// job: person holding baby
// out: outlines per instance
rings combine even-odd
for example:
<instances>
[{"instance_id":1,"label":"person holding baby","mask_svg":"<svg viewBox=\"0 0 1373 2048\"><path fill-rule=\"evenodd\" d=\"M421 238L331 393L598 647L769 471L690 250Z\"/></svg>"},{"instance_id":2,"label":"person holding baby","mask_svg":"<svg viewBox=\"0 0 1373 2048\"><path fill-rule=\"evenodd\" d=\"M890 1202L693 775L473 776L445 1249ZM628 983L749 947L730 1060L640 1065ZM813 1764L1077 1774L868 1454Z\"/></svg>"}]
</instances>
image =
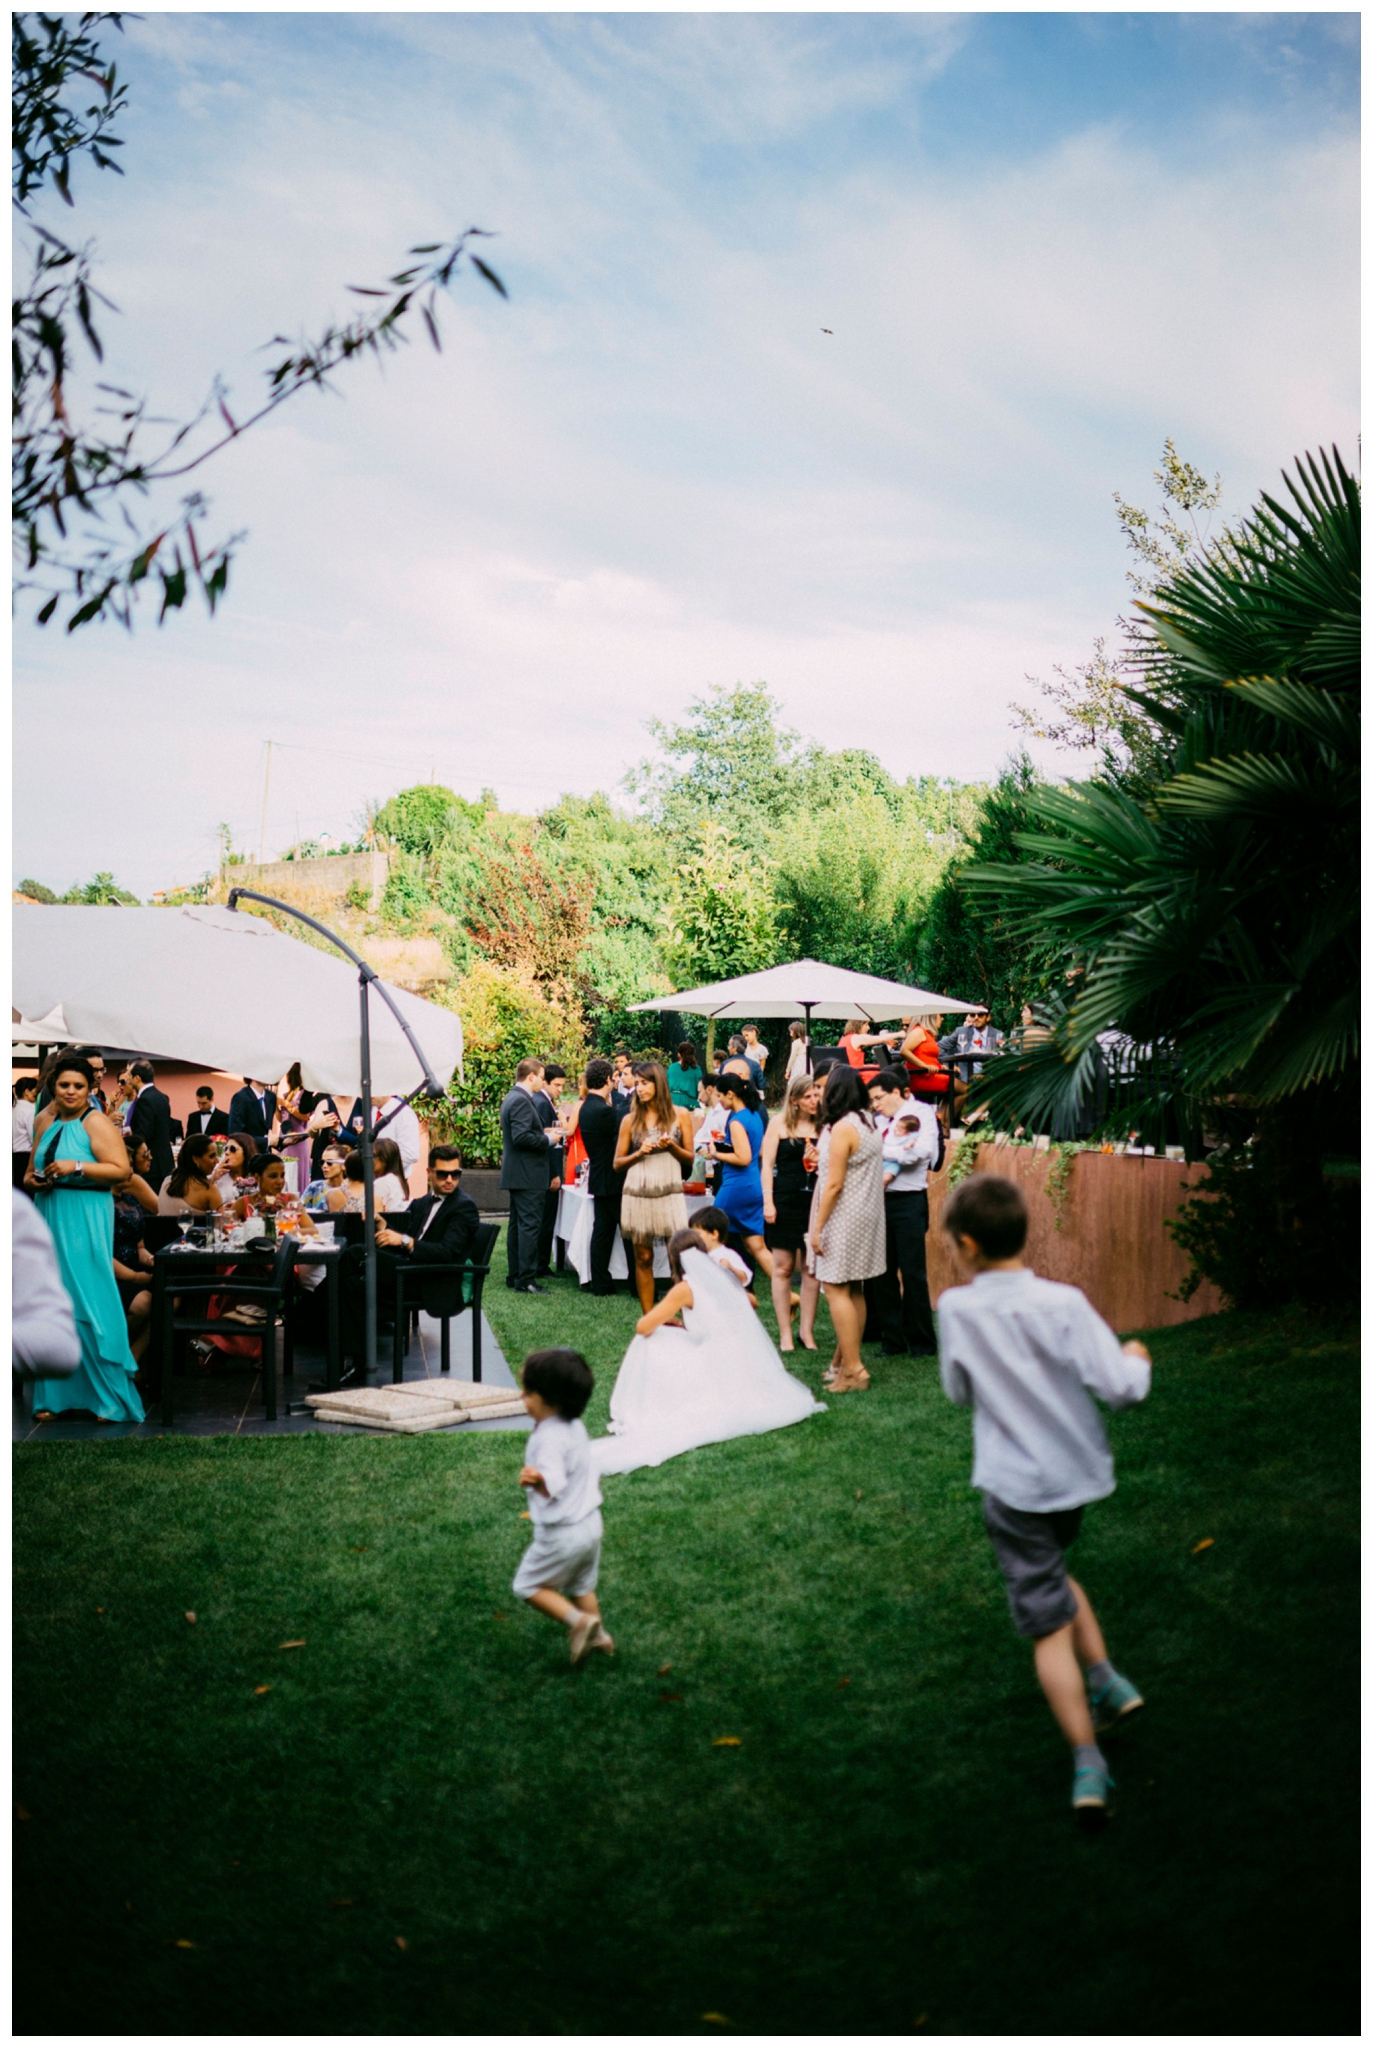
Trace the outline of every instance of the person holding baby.
<instances>
[{"instance_id":1,"label":"person holding baby","mask_svg":"<svg viewBox=\"0 0 1373 2048\"><path fill-rule=\"evenodd\" d=\"M868 1283L869 1303L885 1356L934 1356L937 1346L926 1274L926 1243L929 1221L927 1176L939 1158L940 1136L936 1110L929 1104L910 1095L905 1068L890 1067L880 1070L869 1084L869 1099L881 1139L887 1257L885 1272Z\"/></svg>"}]
</instances>

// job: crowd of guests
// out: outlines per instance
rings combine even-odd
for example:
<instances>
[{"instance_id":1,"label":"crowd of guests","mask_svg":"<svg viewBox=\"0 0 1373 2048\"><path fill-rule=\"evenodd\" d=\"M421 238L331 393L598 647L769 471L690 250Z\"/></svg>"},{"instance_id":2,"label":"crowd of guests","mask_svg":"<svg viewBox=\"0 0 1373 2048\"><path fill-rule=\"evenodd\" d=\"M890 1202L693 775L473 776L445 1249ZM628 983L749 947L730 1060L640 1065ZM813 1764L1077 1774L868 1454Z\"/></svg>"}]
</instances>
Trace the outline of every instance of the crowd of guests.
<instances>
[{"instance_id":1,"label":"crowd of guests","mask_svg":"<svg viewBox=\"0 0 1373 2048\"><path fill-rule=\"evenodd\" d=\"M949 1121L974 1073L1002 1042L986 1011L974 1011L952 1034L940 1036L940 1016L905 1018L899 1030L874 1031L864 1020L849 1020L833 1047L816 1047L800 1022L791 1028L780 1098L770 1115L763 1102L769 1053L755 1026L745 1026L705 1065L693 1043L683 1041L671 1062L635 1059L626 1051L589 1061L574 1095L563 1067L527 1057L501 1107L502 1183L510 1201L506 1286L537 1294L550 1276L554 1225L563 1182L580 1185L593 1204L588 1293L612 1294L611 1260L617 1237L622 1239L643 1314L655 1312L655 1264L689 1225L687 1196L711 1198L746 1285L771 1292L782 1353L816 1348L814 1324L823 1291L837 1338L826 1382L836 1391L859 1390L870 1382L860 1351L870 1321L880 1332L884 1355L932 1355L935 1339L925 1268L929 1173L942 1159Z\"/></svg>"}]
</instances>

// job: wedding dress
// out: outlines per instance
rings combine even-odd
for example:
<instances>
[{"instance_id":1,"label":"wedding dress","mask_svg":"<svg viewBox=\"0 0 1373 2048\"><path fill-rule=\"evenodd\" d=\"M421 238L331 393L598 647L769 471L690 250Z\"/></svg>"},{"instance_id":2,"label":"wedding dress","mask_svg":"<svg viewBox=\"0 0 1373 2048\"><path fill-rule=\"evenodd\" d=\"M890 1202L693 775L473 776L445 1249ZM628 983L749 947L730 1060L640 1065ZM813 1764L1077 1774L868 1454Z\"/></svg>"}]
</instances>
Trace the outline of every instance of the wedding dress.
<instances>
[{"instance_id":1,"label":"wedding dress","mask_svg":"<svg viewBox=\"0 0 1373 2048\"><path fill-rule=\"evenodd\" d=\"M636 1335L626 1352L610 1400L610 1434L591 1443L593 1467L598 1474L621 1473L658 1464L691 1448L786 1426L825 1410L802 1383L787 1372L739 1283L701 1252L690 1248L682 1255L683 1274L692 1290L693 1306L683 1311L685 1328L662 1327L646 1337Z\"/></svg>"}]
</instances>

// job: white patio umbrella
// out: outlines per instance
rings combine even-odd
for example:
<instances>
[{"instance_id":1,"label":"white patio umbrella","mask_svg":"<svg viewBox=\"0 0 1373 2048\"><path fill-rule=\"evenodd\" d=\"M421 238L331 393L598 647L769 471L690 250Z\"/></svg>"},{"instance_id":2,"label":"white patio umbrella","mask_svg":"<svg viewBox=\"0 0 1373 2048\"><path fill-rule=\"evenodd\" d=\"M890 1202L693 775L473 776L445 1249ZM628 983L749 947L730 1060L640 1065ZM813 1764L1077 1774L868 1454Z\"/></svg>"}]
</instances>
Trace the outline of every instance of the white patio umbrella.
<instances>
[{"instance_id":1,"label":"white patio umbrella","mask_svg":"<svg viewBox=\"0 0 1373 2048\"><path fill-rule=\"evenodd\" d=\"M965 1013L980 1005L807 959L630 1006L637 1011L666 1010L714 1018L788 1018L804 1015L808 1026L813 1017L840 1019L862 1017L871 1022L912 1015Z\"/></svg>"},{"instance_id":2,"label":"white patio umbrella","mask_svg":"<svg viewBox=\"0 0 1373 2048\"><path fill-rule=\"evenodd\" d=\"M33 1021L21 1015L12 1007L12 1049L17 1052L36 1052L40 1045L67 1044L72 1038L60 1004L50 1013Z\"/></svg>"},{"instance_id":3,"label":"white patio umbrella","mask_svg":"<svg viewBox=\"0 0 1373 2048\"><path fill-rule=\"evenodd\" d=\"M176 909L22 905L13 912L13 1003L25 1018L64 1023L56 1038L122 1047L274 1082L298 1058L305 1087L318 1092L357 1093L360 1073L358 973L347 961L279 932L260 917L205 904ZM388 984L384 988L414 1031L436 1075L443 1081L462 1063L463 1031L457 1014ZM372 1085L379 1093L407 1094L422 1084L423 1068L384 1002L377 1002L370 1021ZM55 1042L26 1024L29 1038Z\"/></svg>"}]
</instances>

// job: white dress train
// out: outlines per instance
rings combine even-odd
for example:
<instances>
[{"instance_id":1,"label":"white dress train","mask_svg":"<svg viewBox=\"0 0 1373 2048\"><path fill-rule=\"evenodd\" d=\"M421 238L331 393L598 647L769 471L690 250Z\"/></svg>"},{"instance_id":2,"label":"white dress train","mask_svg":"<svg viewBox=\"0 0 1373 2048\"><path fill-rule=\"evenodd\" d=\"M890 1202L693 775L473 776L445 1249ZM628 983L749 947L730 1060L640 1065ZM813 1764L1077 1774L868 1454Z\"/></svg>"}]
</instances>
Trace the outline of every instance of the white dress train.
<instances>
[{"instance_id":1,"label":"white dress train","mask_svg":"<svg viewBox=\"0 0 1373 2048\"><path fill-rule=\"evenodd\" d=\"M591 1443L592 1465L597 1474L620 1473L658 1464L687 1450L740 1436L764 1433L804 1419L826 1408L784 1366L739 1283L701 1252L691 1249L683 1253L683 1272L692 1290L693 1306L684 1311L684 1330L664 1326L648 1336L635 1336L626 1353L610 1399L610 1434Z\"/></svg>"}]
</instances>

